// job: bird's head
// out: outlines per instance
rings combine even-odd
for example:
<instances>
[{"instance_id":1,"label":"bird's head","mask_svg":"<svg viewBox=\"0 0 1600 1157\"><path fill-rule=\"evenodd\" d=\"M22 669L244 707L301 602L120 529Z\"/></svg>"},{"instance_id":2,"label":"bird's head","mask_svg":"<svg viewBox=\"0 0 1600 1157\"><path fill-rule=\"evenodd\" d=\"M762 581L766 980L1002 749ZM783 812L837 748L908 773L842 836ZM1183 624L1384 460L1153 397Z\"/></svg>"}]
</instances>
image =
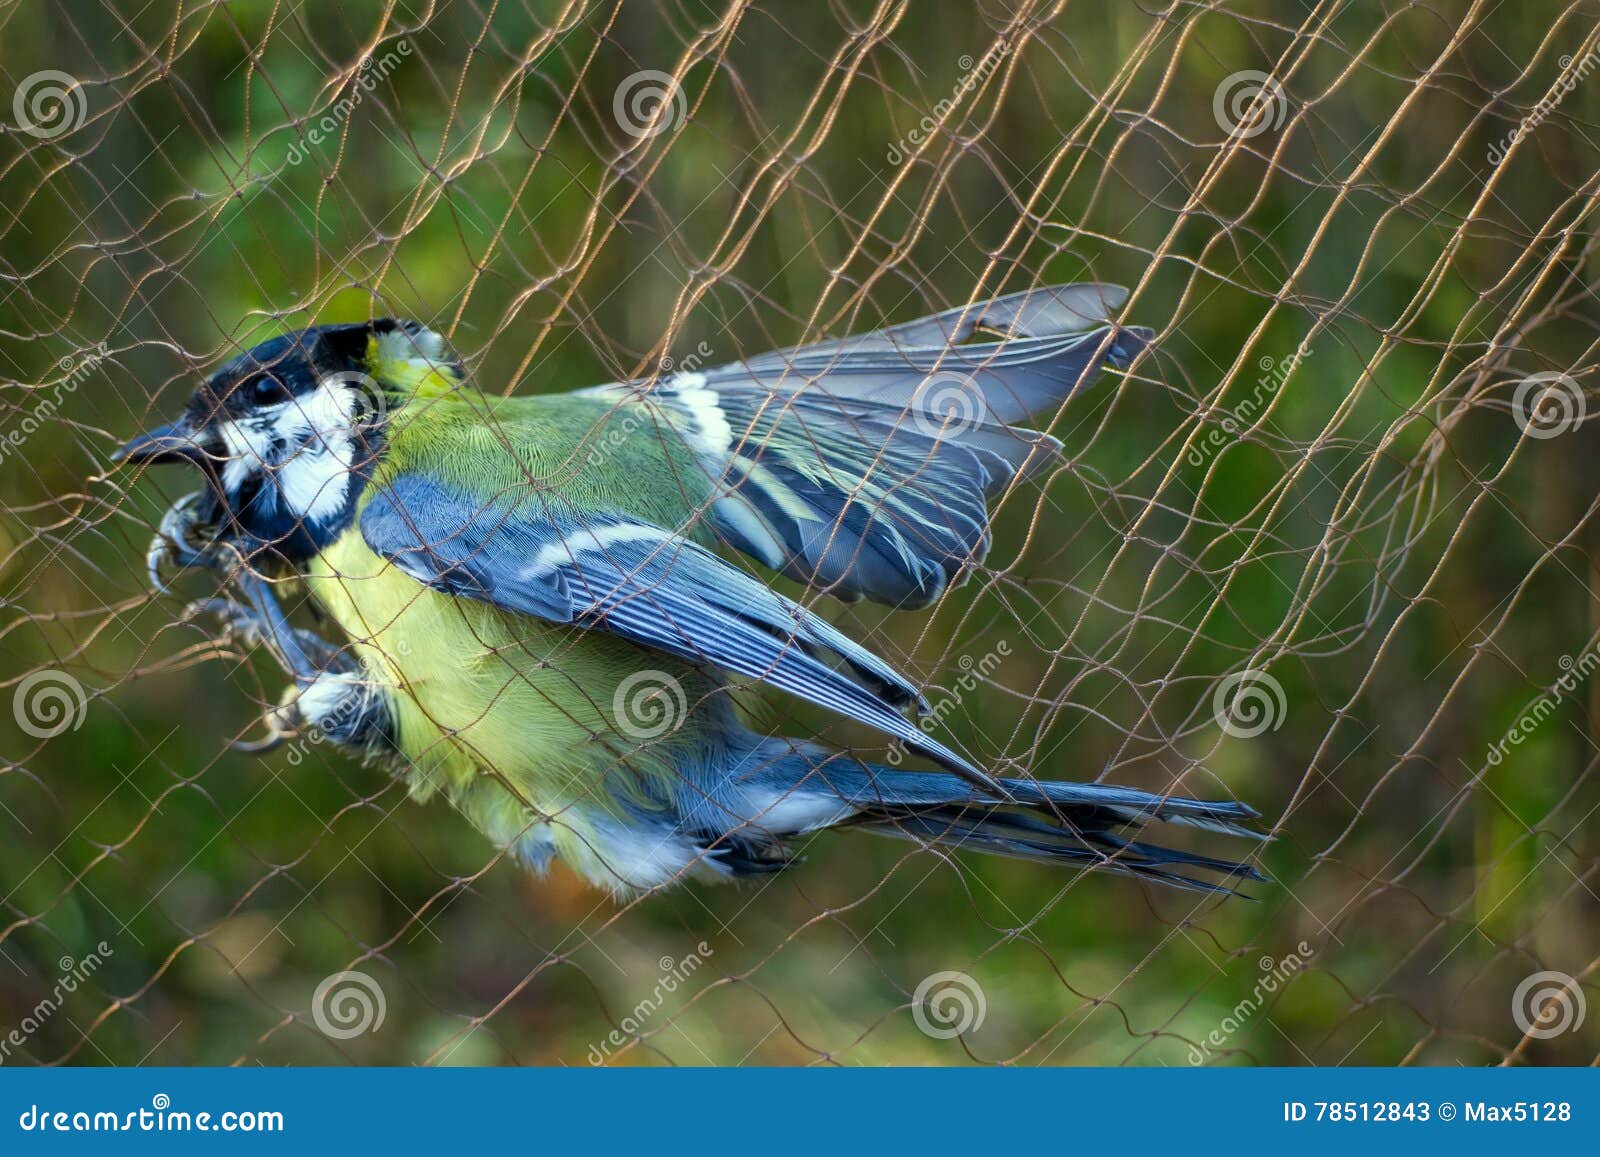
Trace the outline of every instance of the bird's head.
<instances>
[{"instance_id":1,"label":"bird's head","mask_svg":"<svg viewBox=\"0 0 1600 1157\"><path fill-rule=\"evenodd\" d=\"M269 547L293 562L312 556L341 532L353 516L355 502L383 447L385 429L397 408L429 377L458 378L460 371L437 334L414 322L381 319L369 322L315 327L274 337L227 362L204 379L190 399L181 418L131 440L114 454L115 461L144 464L183 462L199 467L206 474L218 510L252 546Z\"/></svg>"}]
</instances>

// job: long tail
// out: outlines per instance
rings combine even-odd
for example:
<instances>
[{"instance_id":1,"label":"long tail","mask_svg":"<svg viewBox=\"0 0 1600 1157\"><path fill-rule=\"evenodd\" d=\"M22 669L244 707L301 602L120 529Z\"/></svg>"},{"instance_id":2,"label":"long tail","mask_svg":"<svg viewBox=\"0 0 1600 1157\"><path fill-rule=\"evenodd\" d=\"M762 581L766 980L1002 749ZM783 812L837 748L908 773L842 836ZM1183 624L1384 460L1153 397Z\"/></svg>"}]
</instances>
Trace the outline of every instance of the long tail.
<instances>
[{"instance_id":1,"label":"long tail","mask_svg":"<svg viewBox=\"0 0 1600 1157\"><path fill-rule=\"evenodd\" d=\"M1257 811L1238 801L1212 801L1166 796L1110 785L1010 779L1000 781L1011 800L984 794L962 778L942 773L905 772L834 756L817 761L812 753L793 753L784 761L792 771L803 762L805 770L779 795L767 786L766 797L781 802L768 808L775 817L780 806L813 802L818 816L826 815L825 800L838 803L838 811L805 828L856 827L883 835L935 845L1087 869L1098 868L1196 891L1236 893L1232 883L1267 879L1246 862L1216 858L1130 838L1129 833L1151 823L1181 825L1260 841L1267 837L1245 824L1259 817ZM782 775L781 767L769 767L767 781ZM764 819L753 816L749 827L760 828ZM808 812L805 807L793 807L791 814Z\"/></svg>"}]
</instances>

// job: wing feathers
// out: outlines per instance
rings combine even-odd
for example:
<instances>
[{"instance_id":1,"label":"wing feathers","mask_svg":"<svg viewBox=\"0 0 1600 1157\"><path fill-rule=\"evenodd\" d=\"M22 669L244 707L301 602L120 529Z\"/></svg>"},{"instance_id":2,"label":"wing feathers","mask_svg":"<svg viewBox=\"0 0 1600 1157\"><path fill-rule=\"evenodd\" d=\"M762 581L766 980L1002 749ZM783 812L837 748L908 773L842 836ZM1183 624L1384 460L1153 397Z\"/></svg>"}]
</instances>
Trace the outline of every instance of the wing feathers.
<instances>
[{"instance_id":1,"label":"wing feathers","mask_svg":"<svg viewBox=\"0 0 1600 1157\"><path fill-rule=\"evenodd\" d=\"M699 373L674 375L641 394L624 385L591 391L649 406L699 455L714 492L709 519L729 544L792 578L845 599L865 597L897 606L927 606L985 556L989 547L987 496L1052 459L1060 445L1048 435L1010 425L1055 406L1106 364L1125 367L1152 338L1150 330L1119 327L1109 317L1127 298L1120 286L1085 284L1028 290L866 334L777 351ZM960 344L984 332L997 340Z\"/></svg>"},{"instance_id":2,"label":"wing feathers","mask_svg":"<svg viewBox=\"0 0 1600 1157\"><path fill-rule=\"evenodd\" d=\"M361 516L360 530L370 547L431 588L492 603L507 610L610 632L693 663L720 668L756 679L880 730L988 790L1000 790L996 782L906 719L897 708L911 703L927 708L914 687L899 673L821 619L701 547L661 528L619 516L584 521L541 495L484 502L422 475L405 475L376 490ZM829 664L841 661L856 678Z\"/></svg>"}]
</instances>

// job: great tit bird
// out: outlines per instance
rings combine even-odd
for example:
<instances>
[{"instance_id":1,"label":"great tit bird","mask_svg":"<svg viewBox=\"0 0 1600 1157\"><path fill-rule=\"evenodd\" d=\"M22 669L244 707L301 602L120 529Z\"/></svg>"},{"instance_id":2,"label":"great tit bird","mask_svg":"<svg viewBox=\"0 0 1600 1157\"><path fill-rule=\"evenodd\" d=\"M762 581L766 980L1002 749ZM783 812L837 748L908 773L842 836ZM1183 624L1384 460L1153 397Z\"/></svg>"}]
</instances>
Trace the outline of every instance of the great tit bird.
<instances>
[{"instance_id":1,"label":"great tit bird","mask_svg":"<svg viewBox=\"0 0 1600 1157\"><path fill-rule=\"evenodd\" d=\"M1217 891L1260 876L1251 866L1138 841L1131 831L1155 820L1253 837L1247 805L1165 796L1104 784L994 778L906 717L928 705L910 681L820 616L724 556L730 551L833 598L926 608L982 561L991 545L986 499L1051 460L1061 444L1016 423L1054 407L1107 364L1123 369L1153 336L1110 320L1127 295L1119 287L1079 283L1004 296L866 334L773 352L716 368L545 396L501 398L480 393L434 331L393 318L288 332L225 363L199 386L180 421L131 441L117 453L127 463L185 462L202 468L209 485L168 512L153 560L226 567L245 600L204 603L271 647L295 679L277 730L312 725L334 741L388 757L418 801L441 792L490 840L536 871L558 857L594 884L624 896L683 880L741 877L788 867L796 837L834 826ZM913 772L870 763L816 743L761 733L729 695L735 685L762 684L865 724L945 770ZM344 637L335 644L290 624L275 595L284 577L302 584Z\"/></svg>"}]
</instances>

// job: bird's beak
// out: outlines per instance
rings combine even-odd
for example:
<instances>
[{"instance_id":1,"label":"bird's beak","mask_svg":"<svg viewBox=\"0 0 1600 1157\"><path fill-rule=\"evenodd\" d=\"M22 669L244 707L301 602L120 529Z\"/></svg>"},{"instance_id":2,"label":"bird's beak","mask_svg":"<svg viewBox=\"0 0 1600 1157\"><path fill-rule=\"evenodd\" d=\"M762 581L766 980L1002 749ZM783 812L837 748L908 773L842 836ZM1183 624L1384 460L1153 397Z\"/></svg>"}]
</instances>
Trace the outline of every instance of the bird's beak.
<instances>
[{"instance_id":1,"label":"bird's beak","mask_svg":"<svg viewBox=\"0 0 1600 1157\"><path fill-rule=\"evenodd\" d=\"M204 468L210 464L211 459L201 441L201 437L185 419L136 436L113 453L112 461L117 463L150 464L185 462Z\"/></svg>"}]
</instances>

